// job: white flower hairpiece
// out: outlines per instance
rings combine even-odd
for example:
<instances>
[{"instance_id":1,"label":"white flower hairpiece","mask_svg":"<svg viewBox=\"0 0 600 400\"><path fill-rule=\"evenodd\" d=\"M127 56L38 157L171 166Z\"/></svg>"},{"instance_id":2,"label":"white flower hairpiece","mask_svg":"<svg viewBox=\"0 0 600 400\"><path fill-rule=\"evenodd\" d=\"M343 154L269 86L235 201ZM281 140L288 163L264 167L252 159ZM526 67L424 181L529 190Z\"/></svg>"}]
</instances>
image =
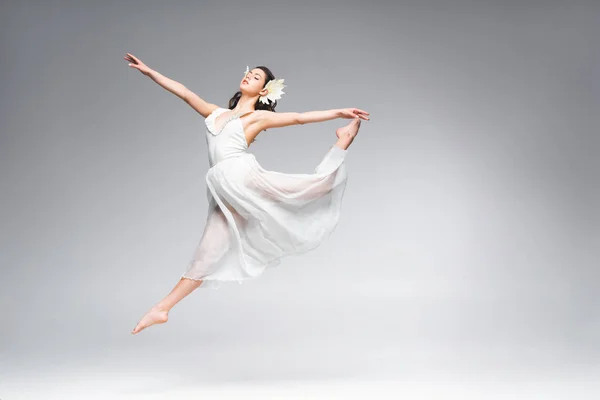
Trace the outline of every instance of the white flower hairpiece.
<instances>
[{"instance_id":1,"label":"white flower hairpiece","mask_svg":"<svg viewBox=\"0 0 600 400\"><path fill-rule=\"evenodd\" d=\"M265 87L267 90L267 94L264 96L260 96L259 99L263 104L268 104L269 100L274 101L280 99L285 92L283 92L283 88L287 86L283 84L285 79L275 79L270 81L269 81ZM247 66L244 76L246 76L249 71L249 67Z\"/></svg>"},{"instance_id":2,"label":"white flower hairpiece","mask_svg":"<svg viewBox=\"0 0 600 400\"><path fill-rule=\"evenodd\" d=\"M284 79L275 79L270 81L269 81L265 87L268 91L267 95L259 97L259 100L265 104L268 104L268 100L274 101L280 99L284 93L282 89L287 86L283 84Z\"/></svg>"}]
</instances>

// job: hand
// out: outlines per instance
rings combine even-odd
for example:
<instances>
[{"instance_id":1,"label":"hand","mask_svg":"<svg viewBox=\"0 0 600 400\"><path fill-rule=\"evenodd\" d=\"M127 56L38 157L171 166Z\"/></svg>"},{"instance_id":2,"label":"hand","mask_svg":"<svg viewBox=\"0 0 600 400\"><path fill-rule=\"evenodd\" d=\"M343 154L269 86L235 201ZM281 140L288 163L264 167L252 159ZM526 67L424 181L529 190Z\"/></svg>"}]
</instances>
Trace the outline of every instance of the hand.
<instances>
[{"instance_id":1,"label":"hand","mask_svg":"<svg viewBox=\"0 0 600 400\"><path fill-rule=\"evenodd\" d=\"M369 115L371 114L367 112L360 109L354 108L346 108L344 109L340 109L338 110L340 118L344 118L349 119L358 118L366 120L370 120Z\"/></svg>"},{"instance_id":2,"label":"hand","mask_svg":"<svg viewBox=\"0 0 600 400\"><path fill-rule=\"evenodd\" d=\"M129 53L125 53L128 54L123 58L126 60L130 63L129 66L130 66L137 69L143 74L147 76L148 76L151 70L151 69L140 60L136 57Z\"/></svg>"}]
</instances>

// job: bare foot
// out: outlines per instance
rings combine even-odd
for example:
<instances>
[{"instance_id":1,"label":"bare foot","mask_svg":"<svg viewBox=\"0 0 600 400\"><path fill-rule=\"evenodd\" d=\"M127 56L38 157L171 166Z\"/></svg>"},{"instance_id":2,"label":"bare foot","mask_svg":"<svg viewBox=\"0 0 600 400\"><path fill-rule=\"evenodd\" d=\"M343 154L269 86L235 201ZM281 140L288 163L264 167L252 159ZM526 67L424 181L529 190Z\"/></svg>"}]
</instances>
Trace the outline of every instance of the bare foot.
<instances>
[{"instance_id":1,"label":"bare foot","mask_svg":"<svg viewBox=\"0 0 600 400\"><path fill-rule=\"evenodd\" d=\"M145 314L131 333L132 334L137 334L142 330L146 328L155 324L161 324L167 322L168 318L168 312L163 310L158 309L153 307L152 309Z\"/></svg>"},{"instance_id":2,"label":"bare foot","mask_svg":"<svg viewBox=\"0 0 600 400\"><path fill-rule=\"evenodd\" d=\"M344 149L348 148L358 133L360 126L361 122L360 118L353 118L353 120L346 125L336 130L336 135L339 139L337 144Z\"/></svg>"}]
</instances>

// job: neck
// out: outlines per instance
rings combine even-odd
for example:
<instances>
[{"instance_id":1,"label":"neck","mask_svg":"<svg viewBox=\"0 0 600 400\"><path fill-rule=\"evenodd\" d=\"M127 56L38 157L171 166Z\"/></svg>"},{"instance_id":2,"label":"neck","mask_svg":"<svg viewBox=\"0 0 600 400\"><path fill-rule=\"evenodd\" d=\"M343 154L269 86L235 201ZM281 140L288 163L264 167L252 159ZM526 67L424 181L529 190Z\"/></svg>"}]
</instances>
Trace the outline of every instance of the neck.
<instances>
[{"instance_id":1,"label":"neck","mask_svg":"<svg viewBox=\"0 0 600 400\"><path fill-rule=\"evenodd\" d=\"M251 97L244 94L243 93L234 109L235 112L240 112L247 113L245 112L255 111L255 106L257 99L258 101L258 96L253 96Z\"/></svg>"}]
</instances>

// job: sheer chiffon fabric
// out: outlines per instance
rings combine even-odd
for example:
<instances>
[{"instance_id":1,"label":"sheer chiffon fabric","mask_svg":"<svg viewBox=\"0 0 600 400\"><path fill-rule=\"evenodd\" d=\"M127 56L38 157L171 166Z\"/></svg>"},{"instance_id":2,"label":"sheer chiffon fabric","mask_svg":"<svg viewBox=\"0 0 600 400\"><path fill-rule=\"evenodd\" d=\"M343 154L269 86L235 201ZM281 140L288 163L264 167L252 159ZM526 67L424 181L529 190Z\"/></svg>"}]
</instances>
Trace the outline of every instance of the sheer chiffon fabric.
<instances>
[{"instance_id":1,"label":"sheer chiffon fabric","mask_svg":"<svg viewBox=\"0 0 600 400\"><path fill-rule=\"evenodd\" d=\"M206 174L208 213L203 234L182 277L202 281L201 288L219 288L225 282L242 282L260 275L268 268L279 265L283 257L307 252L319 246L335 229L339 220L347 178L344 160L348 151L334 145L327 152L312 174L292 174L266 170L257 161L254 155L246 151L248 147L240 118L231 119L218 131L215 125L215 117L229 110L220 108L206 118L206 136L209 153L210 168Z\"/></svg>"}]
</instances>

